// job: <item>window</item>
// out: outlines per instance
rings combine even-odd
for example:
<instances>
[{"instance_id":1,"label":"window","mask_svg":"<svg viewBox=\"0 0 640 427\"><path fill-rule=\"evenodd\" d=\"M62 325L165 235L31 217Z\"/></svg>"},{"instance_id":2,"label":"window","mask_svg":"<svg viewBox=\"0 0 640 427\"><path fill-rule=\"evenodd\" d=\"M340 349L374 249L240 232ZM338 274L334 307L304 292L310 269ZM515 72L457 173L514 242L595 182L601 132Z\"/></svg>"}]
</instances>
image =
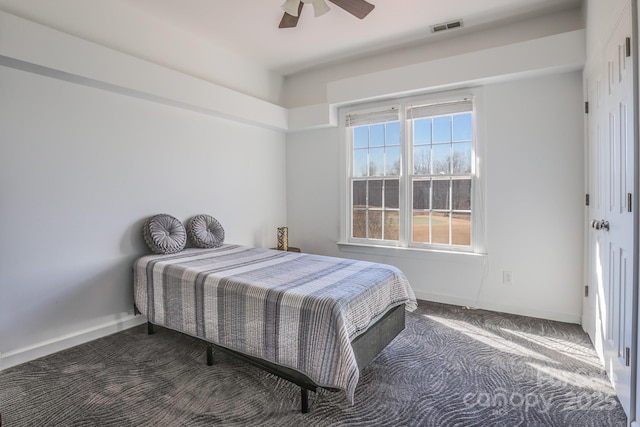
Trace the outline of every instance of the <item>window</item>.
<instances>
[{"instance_id":1,"label":"window","mask_svg":"<svg viewBox=\"0 0 640 427\"><path fill-rule=\"evenodd\" d=\"M352 110L343 113L347 146L347 180L345 226L346 242L385 246L450 249L471 251L477 249L479 237L474 238L474 228L478 228L478 203L474 201L477 189L475 114L473 96L467 95L441 100L421 100L411 99L399 104Z\"/></svg>"},{"instance_id":2,"label":"window","mask_svg":"<svg viewBox=\"0 0 640 427\"><path fill-rule=\"evenodd\" d=\"M352 187L353 203L352 237L357 238L398 241L399 237L399 187L401 151L401 141L400 122L396 120L383 123L378 123L353 127L353 174Z\"/></svg>"}]
</instances>

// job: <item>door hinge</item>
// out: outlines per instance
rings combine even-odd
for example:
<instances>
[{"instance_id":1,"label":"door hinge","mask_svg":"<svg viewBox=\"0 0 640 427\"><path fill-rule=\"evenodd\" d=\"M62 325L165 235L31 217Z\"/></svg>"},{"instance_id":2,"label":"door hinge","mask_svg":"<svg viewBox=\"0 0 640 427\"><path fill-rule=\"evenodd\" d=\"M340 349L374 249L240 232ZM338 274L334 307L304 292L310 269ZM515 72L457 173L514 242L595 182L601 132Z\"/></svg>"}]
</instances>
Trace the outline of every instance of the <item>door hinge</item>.
<instances>
[{"instance_id":1,"label":"door hinge","mask_svg":"<svg viewBox=\"0 0 640 427\"><path fill-rule=\"evenodd\" d=\"M630 214L632 211L632 193L628 193L627 196L627 210Z\"/></svg>"},{"instance_id":2,"label":"door hinge","mask_svg":"<svg viewBox=\"0 0 640 427\"><path fill-rule=\"evenodd\" d=\"M587 284L584 288L584 297L588 297L589 295L589 287Z\"/></svg>"},{"instance_id":3,"label":"door hinge","mask_svg":"<svg viewBox=\"0 0 640 427\"><path fill-rule=\"evenodd\" d=\"M590 202L590 198L589 194L584 195L586 196L585 199L585 205L588 206L589 206Z\"/></svg>"},{"instance_id":4,"label":"door hinge","mask_svg":"<svg viewBox=\"0 0 640 427\"><path fill-rule=\"evenodd\" d=\"M589 112L589 105L588 101L584 103L585 105L585 114L588 114Z\"/></svg>"},{"instance_id":5,"label":"door hinge","mask_svg":"<svg viewBox=\"0 0 640 427\"><path fill-rule=\"evenodd\" d=\"M630 349L631 348L627 347L625 349L625 364L626 366L630 366Z\"/></svg>"},{"instance_id":6,"label":"door hinge","mask_svg":"<svg viewBox=\"0 0 640 427\"><path fill-rule=\"evenodd\" d=\"M629 37L627 37L625 43L625 47L626 57L631 57L631 38Z\"/></svg>"}]
</instances>

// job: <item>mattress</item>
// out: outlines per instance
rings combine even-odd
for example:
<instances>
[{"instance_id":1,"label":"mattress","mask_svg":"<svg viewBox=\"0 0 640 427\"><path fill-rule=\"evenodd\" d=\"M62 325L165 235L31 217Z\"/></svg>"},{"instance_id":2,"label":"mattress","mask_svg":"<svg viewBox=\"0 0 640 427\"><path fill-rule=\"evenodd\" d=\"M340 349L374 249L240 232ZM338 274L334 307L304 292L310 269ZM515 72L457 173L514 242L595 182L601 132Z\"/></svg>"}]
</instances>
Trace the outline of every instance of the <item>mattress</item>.
<instances>
[{"instance_id":1,"label":"mattress","mask_svg":"<svg viewBox=\"0 0 640 427\"><path fill-rule=\"evenodd\" d=\"M149 322L192 335L238 352L296 370L307 376L319 386L344 390L351 402L360 376L351 342L391 308L404 304L410 312L417 307L415 296L408 281L399 269L384 264L236 245L225 245L214 249L188 249L171 255L150 255L139 258L134 265L134 290L136 306Z\"/></svg>"}]
</instances>

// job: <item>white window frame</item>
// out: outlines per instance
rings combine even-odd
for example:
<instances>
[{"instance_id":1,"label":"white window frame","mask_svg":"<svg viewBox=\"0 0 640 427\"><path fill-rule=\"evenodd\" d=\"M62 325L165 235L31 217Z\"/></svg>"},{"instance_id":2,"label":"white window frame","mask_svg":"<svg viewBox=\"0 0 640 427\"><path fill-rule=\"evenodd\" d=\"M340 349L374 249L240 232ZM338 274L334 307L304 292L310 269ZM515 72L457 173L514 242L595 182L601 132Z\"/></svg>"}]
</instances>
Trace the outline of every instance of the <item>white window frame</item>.
<instances>
[{"instance_id":1,"label":"white window frame","mask_svg":"<svg viewBox=\"0 0 640 427\"><path fill-rule=\"evenodd\" d=\"M485 173L483 168L485 164L483 127L483 88L471 88L444 92L351 105L340 108L338 112L341 143L341 191L340 240L338 244L342 250L375 254L388 254L395 255L399 252L431 252L473 254L485 254L485 220L486 216L485 197ZM471 207L471 246L461 246L445 244L433 244L411 243L411 232L412 210L410 205L412 194L410 168L412 155L405 129L406 120L405 113L407 107L422 104L442 103L455 101L469 98L473 103L472 125L473 137L473 165ZM351 212L352 206L350 183L352 175L353 159L353 149L346 122L347 116L355 113L364 114L368 112L379 111L388 107L395 107L399 109L399 119L401 123L401 162L399 203L400 209L399 241L352 238Z\"/></svg>"}]
</instances>

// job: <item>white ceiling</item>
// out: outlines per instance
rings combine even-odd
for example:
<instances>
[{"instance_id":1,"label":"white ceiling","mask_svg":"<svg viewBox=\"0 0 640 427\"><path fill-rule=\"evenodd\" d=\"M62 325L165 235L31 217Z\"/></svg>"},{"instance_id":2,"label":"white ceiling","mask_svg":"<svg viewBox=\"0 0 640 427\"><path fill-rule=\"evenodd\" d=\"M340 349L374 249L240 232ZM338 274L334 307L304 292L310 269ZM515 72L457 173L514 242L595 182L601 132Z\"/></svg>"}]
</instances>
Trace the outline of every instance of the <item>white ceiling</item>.
<instances>
[{"instance_id":1,"label":"white ceiling","mask_svg":"<svg viewBox=\"0 0 640 427\"><path fill-rule=\"evenodd\" d=\"M279 29L278 25L283 13L280 7L284 0L126 0L131 4L150 14L172 22L202 36L223 44L256 59L270 69L286 74L325 62L338 60L356 54L371 53L377 49L387 49L400 44L425 40L430 37L443 37L445 34L432 35L430 29L432 25L453 20L462 19L466 28L497 22L507 22L529 16L558 11L578 6L582 0L368 0L376 7L364 20L360 20L334 4L327 2L331 9L327 14L314 18L312 5L304 6L297 28Z\"/></svg>"},{"instance_id":2,"label":"white ceiling","mask_svg":"<svg viewBox=\"0 0 640 427\"><path fill-rule=\"evenodd\" d=\"M371 54L380 49L390 49L397 45L423 42L447 36L446 32L435 35L430 33L430 25L460 19L464 21L465 29L447 32L450 34L492 24L506 23L532 16L578 7L583 0L368 0L376 7L364 20L360 20L328 1L331 11L315 19L311 5L304 6L297 28L279 29L278 25L283 13L280 7L284 0L0 0L0 9L88 39L104 43L109 37L122 38L117 20L131 24L132 20L146 18L154 23L156 32L167 29L192 33L217 47L232 51L236 55L246 57L279 74L286 75L324 63L338 61L354 55Z\"/></svg>"}]
</instances>

